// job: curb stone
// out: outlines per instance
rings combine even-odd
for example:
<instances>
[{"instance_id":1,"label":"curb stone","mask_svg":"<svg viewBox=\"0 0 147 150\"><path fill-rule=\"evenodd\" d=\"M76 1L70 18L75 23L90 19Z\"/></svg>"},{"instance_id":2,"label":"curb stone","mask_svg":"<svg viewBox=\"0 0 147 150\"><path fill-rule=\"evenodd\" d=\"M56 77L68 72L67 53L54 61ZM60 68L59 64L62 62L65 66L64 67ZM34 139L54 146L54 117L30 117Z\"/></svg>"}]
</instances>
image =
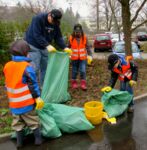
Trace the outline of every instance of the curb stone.
<instances>
[{"instance_id":1,"label":"curb stone","mask_svg":"<svg viewBox=\"0 0 147 150\"><path fill-rule=\"evenodd\" d=\"M134 97L134 101L137 102L140 100L142 100L147 97L147 93L143 94L139 96Z\"/></svg>"},{"instance_id":2,"label":"curb stone","mask_svg":"<svg viewBox=\"0 0 147 150\"><path fill-rule=\"evenodd\" d=\"M0 142L4 140L6 140L10 139L13 132L9 133L5 133L0 135ZM134 99L135 103L141 101L139 100L144 100L142 99L147 98L147 93L143 94L139 96L134 97Z\"/></svg>"},{"instance_id":3,"label":"curb stone","mask_svg":"<svg viewBox=\"0 0 147 150\"><path fill-rule=\"evenodd\" d=\"M10 139L13 132L9 133L5 133L0 135L0 142Z\"/></svg>"}]
</instances>

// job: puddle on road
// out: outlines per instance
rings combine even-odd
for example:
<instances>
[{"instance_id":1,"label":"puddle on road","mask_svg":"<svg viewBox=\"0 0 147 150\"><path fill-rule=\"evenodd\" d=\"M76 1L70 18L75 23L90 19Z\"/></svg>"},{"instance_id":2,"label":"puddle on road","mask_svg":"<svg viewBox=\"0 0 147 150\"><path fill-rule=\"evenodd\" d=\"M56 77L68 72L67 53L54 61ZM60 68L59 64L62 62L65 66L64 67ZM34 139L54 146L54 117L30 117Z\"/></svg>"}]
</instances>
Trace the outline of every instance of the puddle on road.
<instances>
[{"instance_id":1,"label":"puddle on road","mask_svg":"<svg viewBox=\"0 0 147 150\"><path fill-rule=\"evenodd\" d=\"M80 132L72 134L63 134L63 136L59 138L55 139L48 139L45 143L38 147L34 146L28 139L28 142L22 150L33 150L31 149L40 150L146 150L147 148L147 118L146 114L147 110L147 101L143 101L138 103L135 105L135 110L134 114L126 113L121 116L117 118L117 124L111 125L109 122L103 121L103 123L99 125L94 129L90 131L86 132ZM0 150L10 150L10 147L12 147L11 150L15 150L14 146L16 142L9 141L8 142L0 144Z\"/></svg>"}]
</instances>

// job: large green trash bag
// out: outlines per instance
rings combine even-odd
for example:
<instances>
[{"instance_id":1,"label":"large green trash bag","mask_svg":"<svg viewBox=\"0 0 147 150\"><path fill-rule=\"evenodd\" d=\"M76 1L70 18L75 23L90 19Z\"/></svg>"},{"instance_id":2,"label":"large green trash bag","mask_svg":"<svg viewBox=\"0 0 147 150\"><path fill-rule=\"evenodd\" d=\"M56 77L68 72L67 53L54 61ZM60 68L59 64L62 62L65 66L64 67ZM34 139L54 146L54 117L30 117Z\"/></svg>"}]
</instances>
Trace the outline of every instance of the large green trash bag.
<instances>
[{"instance_id":1,"label":"large green trash bag","mask_svg":"<svg viewBox=\"0 0 147 150\"><path fill-rule=\"evenodd\" d=\"M109 117L115 117L121 115L128 107L128 105L131 101L133 97L134 96L130 94L126 91L121 91L113 89L112 91L107 93L107 92L104 93L101 99L102 102L104 106L104 110L107 112Z\"/></svg>"},{"instance_id":2,"label":"large green trash bag","mask_svg":"<svg viewBox=\"0 0 147 150\"><path fill-rule=\"evenodd\" d=\"M85 116L82 108L68 106L61 104L46 103L43 109L43 111L52 117L55 121L57 125L62 132L71 133L75 132L80 131L90 130L94 128L94 126L87 120ZM49 125L50 127L50 124Z\"/></svg>"},{"instance_id":3,"label":"large green trash bag","mask_svg":"<svg viewBox=\"0 0 147 150\"><path fill-rule=\"evenodd\" d=\"M40 120L41 128L41 132L44 137L48 137L55 138L60 137L62 135L59 128L58 127L54 119L54 118L51 117L48 111L45 111L45 109L41 109L43 110L38 111L39 118Z\"/></svg>"},{"instance_id":4,"label":"large green trash bag","mask_svg":"<svg viewBox=\"0 0 147 150\"><path fill-rule=\"evenodd\" d=\"M44 82L41 96L42 98L45 102L56 103L63 103L71 99L70 96L70 95L67 90L68 90L68 84L69 60L69 56L67 53L63 52L57 52L55 53L49 53L48 61L48 65L47 68Z\"/></svg>"}]
</instances>

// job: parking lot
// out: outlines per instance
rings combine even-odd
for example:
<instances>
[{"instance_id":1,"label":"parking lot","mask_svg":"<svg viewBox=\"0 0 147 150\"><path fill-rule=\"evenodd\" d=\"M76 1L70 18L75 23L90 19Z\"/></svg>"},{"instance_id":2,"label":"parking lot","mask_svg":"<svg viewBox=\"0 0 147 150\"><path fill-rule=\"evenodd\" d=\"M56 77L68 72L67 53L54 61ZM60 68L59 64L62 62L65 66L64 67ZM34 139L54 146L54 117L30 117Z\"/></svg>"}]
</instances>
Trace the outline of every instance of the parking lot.
<instances>
[{"instance_id":1,"label":"parking lot","mask_svg":"<svg viewBox=\"0 0 147 150\"><path fill-rule=\"evenodd\" d=\"M96 52L98 53L93 52L93 57L96 59L107 59L107 57L113 52ZM141 52L142 59L147 59L147 53Z\"/></svg>"}]
</instances>

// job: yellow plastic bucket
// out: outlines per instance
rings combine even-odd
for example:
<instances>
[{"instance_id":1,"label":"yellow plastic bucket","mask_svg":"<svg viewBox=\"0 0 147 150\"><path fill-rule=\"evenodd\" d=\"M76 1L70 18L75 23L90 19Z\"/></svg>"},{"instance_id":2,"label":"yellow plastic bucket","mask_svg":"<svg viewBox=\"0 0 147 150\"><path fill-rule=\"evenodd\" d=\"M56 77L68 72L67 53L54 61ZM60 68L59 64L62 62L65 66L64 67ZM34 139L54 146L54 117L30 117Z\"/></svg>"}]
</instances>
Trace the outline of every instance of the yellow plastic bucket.
<instances>
[{"instance_id":1,"label":"yellow plastic bucket","mask_svg":"<svg viewBox=\"0 0 147 150\"><path fill-rule=\"evenodd\" d=\"M85 102L84 106L86 118L94 125L100 124L102 122L103 114L103 104L101 102L95 101L91 101L86 103Z\"/></svg>"}]
</instances>

